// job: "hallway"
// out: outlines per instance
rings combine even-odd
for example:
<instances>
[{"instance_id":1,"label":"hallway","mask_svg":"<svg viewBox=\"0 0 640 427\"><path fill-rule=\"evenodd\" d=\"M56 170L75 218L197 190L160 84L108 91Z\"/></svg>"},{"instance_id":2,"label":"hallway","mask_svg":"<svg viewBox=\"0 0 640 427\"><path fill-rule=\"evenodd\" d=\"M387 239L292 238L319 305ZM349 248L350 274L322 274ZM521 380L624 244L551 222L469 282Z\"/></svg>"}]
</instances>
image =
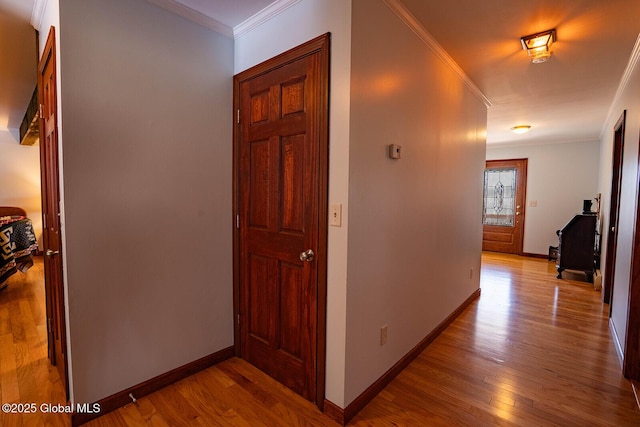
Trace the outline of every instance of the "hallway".
<instances>
[{"instance_id":1,"label":"hallway","mask_svg":"<svg viewBox=\"0 0 640 427\"><path fill-rule=\"evenodd\" d=\"M540 259L483 253L482 295L406 369L348 424L356 426L422 425L516 426L640 426L640 415L630 383L623 378L608 325L608 307L600 302L601 295L577 275L569 277L580 280L556 279L553 263ZM274 426L337 425L313 406L243 361L233 358L86 424L90 426L219 425ZM39 259L27 276L17 274L8 289L0 293L0 397L3 403L59 403L62 392L56 371L47 364L41 263ZM0 414L0 425L68 425L68 415L43 414L38 410L34 415Z\"/></svg>"}]
</instances>

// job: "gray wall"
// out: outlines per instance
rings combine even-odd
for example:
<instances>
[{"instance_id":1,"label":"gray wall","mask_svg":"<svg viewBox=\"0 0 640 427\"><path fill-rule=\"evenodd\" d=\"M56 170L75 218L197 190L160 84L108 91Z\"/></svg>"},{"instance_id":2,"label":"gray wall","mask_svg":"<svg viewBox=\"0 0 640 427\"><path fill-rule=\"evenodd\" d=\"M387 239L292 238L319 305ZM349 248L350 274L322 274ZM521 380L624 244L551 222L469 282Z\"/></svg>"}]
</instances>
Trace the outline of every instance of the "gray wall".
<instances>
[{"instance_id":1,"label":"gray wall","mask_svg":"<svg viewBox=\"0 0 640 427\"><path fill-rule=\"evenodd\" d=\"M479 287L481 236L482 181L485 155L486 106L465 85L459 77L381 1L353 0L352 7L351 113L349 165L349 221L345 403L350 403L433 330ZM402 145L401 160L392 160L387 157L387 145L392 143ZM388 343L380 347L380 328L388 324Z\"/></svg>"},{"instance_id":2,"label":"gray wall","mask_svg":"<svg viewBox=\"0 0 640 427\"><path fill-rule=\"evenodd\" d=\"M64 213L72 383L75 402L94 401L232 345L232 260L231 205L233 40L196 25L141 0L61 0L60 5L60 37Z\"/></svg>"}]
</instances>

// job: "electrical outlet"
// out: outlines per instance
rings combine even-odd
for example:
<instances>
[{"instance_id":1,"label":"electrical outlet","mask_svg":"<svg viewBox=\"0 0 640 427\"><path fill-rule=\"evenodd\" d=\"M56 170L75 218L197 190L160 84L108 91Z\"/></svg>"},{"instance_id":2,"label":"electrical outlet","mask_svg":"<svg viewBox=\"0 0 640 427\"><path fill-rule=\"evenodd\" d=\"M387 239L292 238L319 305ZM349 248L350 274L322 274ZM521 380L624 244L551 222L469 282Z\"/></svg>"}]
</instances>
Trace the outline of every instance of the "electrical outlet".
<instances>
[{"instance_id":1,"label":"electrical outlet","mask_svg":"<svg viewBox=\"0 0 640 427\"><path fill-rule=\"evenodd\" d=\"M385 325L381 327L380 332L380 346L382 346L386 344L388 335L388 325Z\"/></svg>"}]
</instances>

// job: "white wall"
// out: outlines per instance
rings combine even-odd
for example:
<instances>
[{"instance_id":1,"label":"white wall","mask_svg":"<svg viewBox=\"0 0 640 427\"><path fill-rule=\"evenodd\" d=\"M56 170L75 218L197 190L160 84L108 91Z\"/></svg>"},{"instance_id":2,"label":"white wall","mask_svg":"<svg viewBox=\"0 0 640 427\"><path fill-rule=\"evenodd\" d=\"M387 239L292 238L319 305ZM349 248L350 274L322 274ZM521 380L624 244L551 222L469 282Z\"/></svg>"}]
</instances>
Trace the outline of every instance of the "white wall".
<instances>
[{"instance_id":1,"label":"white wall","mask_svg":"<svg viewBox=\"0 0 640 427\"><path fill-rule=\"evenodd\" d=\"M602 213L603 230L609 230L609 215L612 173L612 161L614 126L625 110L627 111L625 128L621 193L614 285L611 306L612 304L611 323L613 324L618 342L624 347L627 328L631 262L634 233L635 228L636 212L638 200L638 154L640 134L640 66L638 62L638 56L634 56L628 80L623 80L622 91L610 109L610 115L604 127L601 152L599 188L602 193L603 207ZM606 260L607 233L604 233L602 261ZM638 53L639 47L637 43L635 53ZM603 271L610 267L603 265Z\"/></svg>"},{"instance_id":2,"label":"white wall","mask_svg":"<svg viewBox=\"0 0 640 427\"><path fill-rule=\"evenodd\" d=\"M523 253L547 255L549 246L557 246L558 242L556 231L564 226L574 215L582 212L583 200L596 198L598 191L599 140L590 142L552 143L541 145L520 145L516 143L505 145L487 145L486 160L494 160L524 158L528 159L526 197L525 207L526 211L523 249ZM530 206L530 201L536 201L537 207ZM596 209L595 200L592 208Z\"/></svg>"},{"instance_id":3,"label":"white wall","mask_svg":"<svg viewBox=\"0 0 640 427\"><path fill-rule=\"evenodd\" d=\"M231 198L232 131L231 120L233 60L233 41L140 0L66 0L60 2L61 111L64 119L61 131L62 147L68 318L74 401L91 402L233 345Z\"/></svg>"},{"instance_id":4,"label":"white wall","mask_svg":"<svg viewBox=\"0 0 640 427\"><path fill-rule=\"evenodd\" d=\"M486 106L465 85L441 59L380 0L354 0L352 15L351 107L349 197L350 216L348 258L346 370L345 403L349 404L431 332L479 287L481 236L482 183L485 155ZM387 146L390 142L402 145L401 160L392 160L387 157ZM388 324L388 343L380 347L380 327Z\"/></svg>"},{"instance_id":5,"label":"white wall","mask_svg":"<svg viewBox=\"0 0 640 427\"><path fill-rule=\"evenodd\" d=\"M0 206L16 206L24 208L32 222L39 242L41 244L42 222L40 190L39 145L29 146L20 145L15 135L7 130L0 130L0 184Z\"/></svg>"},{"instance_id":6,"label":"white wall","mask_svg":"<svg viewBox=\"0 0 640 427\"><path fill-rule=\"evenodd\" d=\"M327 32L331 33L330 129L329 142L330 148L329 171L329 203L342 203L342 228L329 227L328 243L327 316L326 398L337 405L344 407L345 344L347 251L347 232L349 225L348 184L349 162L349 85L351 45L351 2L344 0L302 0L275 17L235 40L235 73L238 73Z\"/></svg>"}]
</instances>

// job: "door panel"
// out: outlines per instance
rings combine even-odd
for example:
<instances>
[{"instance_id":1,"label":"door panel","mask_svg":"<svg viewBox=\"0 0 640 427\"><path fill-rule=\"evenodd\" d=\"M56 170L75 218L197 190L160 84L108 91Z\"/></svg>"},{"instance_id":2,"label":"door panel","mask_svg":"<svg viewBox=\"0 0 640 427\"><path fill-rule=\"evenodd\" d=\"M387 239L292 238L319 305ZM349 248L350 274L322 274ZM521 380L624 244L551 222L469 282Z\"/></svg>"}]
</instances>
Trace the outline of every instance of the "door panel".
<instances>
[{"instance_id":1,"label":"door panel","mask_svg":"<svg viewBox=\"0 0 640 427\"><path fill-rule=\"evenodd\" d=\"M304 233L304 208L303 203L304 197L302 185L298 185L295 183L303 183L305 173L304 166L304 157L305 141L304 136L297 135L283 139L281 157L283 162L281 174L282 176L282 188L281 195L282 229L291 232Z\"/></svg>"},{"instance_id":2,"label":"door panel","mask_svg":"<svg viewBox=\"0 0 640 427\"><path fill-rule=\"evenodd\" d=\"M44 260L45 280L45 289L47 310L49 353L50 362L56 366L68 396L68 386L66 352L66 334L62 266L60 211L57 116L56 70L55 32L52 26L38 69L38 77L39 97L41 104L41 122L40 131L41 175L43 226L43 244L45 252Z\"/></svg>"},{"instance_id":3,"label":"door panel","mask_svg":"<svg viewBox=\"0 0 640 427\"><path fill-rule=\"evenodd\" d=\"M244 259L248 260L244 267L243 293L249 303L242 314L253 325L244 338L244 355L248 360L305 397L309 392L304 362L313 363L315 343L309 340L313 333L304 333L302 329L308 328L315 332L315 295L317 285L313 279L303 283L304 275L299 272L306 268L314 278L315 264L301 262L297 255L308 247L316 250L316 239L312 229L306 230L305 221L313 222L313 216L318 213L305 209L307 199L316 198L317 177L312 172L317 150L313 145L313 138L305 138L310 130L310 121L296 94L304 90L288 90L305 82L307 73L313 72L309 59L304 58L242 84L241 111L249 109L252 113L250 124L242 127L241 154L241 166L247 173L240 176L241 207L240 230ZM309 287L308 298L303 299L296 297L302 287ZM292 319L297 319L297 325L292 325ZM242 221L246 215L251 221Z\"/></svg>"},{"instance_id":4,"label":"door panel","mask_svg":"<svg viewBox=\"0 0 640 427\"><path fill-rule=\"evenodd\" d=\"M483 235L483 250L507 253L523 254L524 221L525 217L526 183L527 159L516 159L514 160L499 160L487 161L484 178Z\"/></svg>"},{"instance_id":5,"label":"door panel","mask_svg":"<svg viewBox=\"0 0 640 427\"><path fill-rule=\"evenodd\" d=\"M318 336L325 318L324 295L326 285L319 278L326 264L326 172L328 150L326 138L328 82L328 37L324 36L298 48L302 50L313 47L311 51L300 55L288 54L236 76L236 104L239 110L235 144L235 173L237 221L236 261L239 352L241 356L299 394L312 401L323 398L318 378L324 371L318 368L319 353L324 351L324 337ZM301 259L301 253L310 250L319 256Z\"/></svg>"},{"instance_id":6,"label":"door panel","mask_svg":"<svg viewBox=\"0 0 640 427\"><path fill-rule=\"evenodd\" d=\"M303 335L304 315L304 311L291 309L291 307L305 307L305 297L303 289L303 270L300 266L286 263L282 263L280 272L281 282L281 302L279 315L281 320L280 330L285 332L280 335L279 345L282 351L301 362L305 355L303 349L304 343L302 339Z\"/></svg>"}]
</instances>

